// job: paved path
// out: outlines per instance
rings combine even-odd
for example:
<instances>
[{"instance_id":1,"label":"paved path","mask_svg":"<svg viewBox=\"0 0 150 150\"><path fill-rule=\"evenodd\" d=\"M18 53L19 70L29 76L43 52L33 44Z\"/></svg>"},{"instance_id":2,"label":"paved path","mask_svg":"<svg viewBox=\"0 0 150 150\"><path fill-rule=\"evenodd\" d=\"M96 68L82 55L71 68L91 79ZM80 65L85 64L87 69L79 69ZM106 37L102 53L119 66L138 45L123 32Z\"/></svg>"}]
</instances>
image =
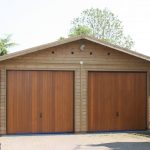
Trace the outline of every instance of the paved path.
<instances>
[{"instance_id":1,"label":"paved path","mask_svg":"<svg viewBox=\"0 0 150 150\"><path fill-rule=\"evenodd\" d=\"M124 133L116 133L112 134L87 134L67 135L47 135L17 136L4 136L0 137L1 148L0 150L150 150L150 138L137 135L130 134Z\"/></svg>"}]
</instances>

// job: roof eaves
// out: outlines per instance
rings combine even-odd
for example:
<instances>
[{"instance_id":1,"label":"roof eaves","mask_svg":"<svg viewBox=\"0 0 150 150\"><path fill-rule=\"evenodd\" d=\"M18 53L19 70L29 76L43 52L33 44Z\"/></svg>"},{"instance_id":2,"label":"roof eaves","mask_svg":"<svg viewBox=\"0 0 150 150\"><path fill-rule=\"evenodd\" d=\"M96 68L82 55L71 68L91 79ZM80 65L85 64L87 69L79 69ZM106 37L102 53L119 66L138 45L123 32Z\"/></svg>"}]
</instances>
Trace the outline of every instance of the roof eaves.
<instances>
[{"instance_id":1,"label":"roof eaves","mask_svg":"<svg viewBox=\"0 0 150 150\"><path fill-rule=\"evenodd\" d=\"M51 43L45 44L31 48L16 52L4 55L5 56L0 56L0 61L2 61L13 58L23 55L38 51L44 49L60 45L64 44L78 40L82 39L82 36L78 36L78 37L67 38L63 40L57 41Z\"/></svg>"},{"instance_id":2,"label":"roof eaves","mask_svg":"<svg viewBox=\"0 0 150 150\"><path fill-rule=\"evenodd\" d=\"M93 37L90 37L86 36L85 39L89 40L98 44L100 44L107 47L114 49L127 54L140 58L145 60L150 61L150 57L140 53L136 52L132 50L126 49L128 48L123 48L119 46L106 42L100 40Z\"/></svg>"}]
</instances>

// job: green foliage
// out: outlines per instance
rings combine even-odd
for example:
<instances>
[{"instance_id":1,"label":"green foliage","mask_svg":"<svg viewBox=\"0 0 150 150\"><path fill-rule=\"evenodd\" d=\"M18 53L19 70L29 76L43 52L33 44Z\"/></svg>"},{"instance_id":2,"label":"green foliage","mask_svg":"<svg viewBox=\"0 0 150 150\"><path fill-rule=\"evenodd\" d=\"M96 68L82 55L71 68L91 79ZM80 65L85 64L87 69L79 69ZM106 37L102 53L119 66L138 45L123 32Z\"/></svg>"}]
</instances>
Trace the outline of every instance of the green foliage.
<instances>
[{"instance_id":1,"label":"green foliage","mask_svg":"<svg viewBox=\"0 0 150 150\"><path fill-rule=\"evenodd\" d=\"M88 35L88 36L92 35L92 30L88 27L84 25L77 25L79 26L74 26L70 31L69 37L70 36L71 37L81 35Z\"/></svg>"},{"instance_id":2,"label":"green foliage","mask_svg":"<svg viewBox=\"0 0 150 150\"><path fill-rule=\"evenodd\" d=\"M73 20L72 25L73 25L70 31L70 35L81 35L81 34L94 36L95 37L104 41L106 41L119 46L130 49L133 47L134 43L132 39L129 35L127 36L124 35L123 31L123 27L122 23L118 18L117 16L116 16L110 11L106 9L103 10L97 9L90 8L92 9L87 9L82 12L80 17L78 17Z\"/></svg>"},{"instance_id":3,"label":"green foliage","mask_svg":"<svg viewBox=\"0 0 150 150\"><path fill-rule=\"evenodd\" d=\"M8 48L13 46L17 44L10 42L11 38L11 35L8 35L4 38L0 38L0 56L4 55L8 53Z\"/></svg>"}]
</instances>

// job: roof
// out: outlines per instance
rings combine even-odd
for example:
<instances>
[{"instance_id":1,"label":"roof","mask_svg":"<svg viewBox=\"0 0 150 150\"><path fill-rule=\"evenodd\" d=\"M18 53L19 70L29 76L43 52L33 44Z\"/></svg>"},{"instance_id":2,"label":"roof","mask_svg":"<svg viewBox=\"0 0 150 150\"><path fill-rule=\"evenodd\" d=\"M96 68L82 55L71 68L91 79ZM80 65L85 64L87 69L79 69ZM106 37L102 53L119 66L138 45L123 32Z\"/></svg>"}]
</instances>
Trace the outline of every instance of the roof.
<instances>
[{"instance_id":1,"label":"roof","mask_svg":"<svg viewBox=\"0 0 150 150\"><path fill-rule=\"evenodd\" d=\"M46 44L38 46L31 48L16 52L8 54L5 55L0 57L0 61L2 61L13 58L27 54L41 50L48 48L55 47L53 46L58 46L64 44L65 44L79 40L86 40L102 45L113 49L130 55L140 58L145 60L150 61L150 57L134 51L124 48L111 44L107 42L102 41L93 37L85 36L79 36L75 37L68 38L61 40Z\"/></svg>"}]
</instances>

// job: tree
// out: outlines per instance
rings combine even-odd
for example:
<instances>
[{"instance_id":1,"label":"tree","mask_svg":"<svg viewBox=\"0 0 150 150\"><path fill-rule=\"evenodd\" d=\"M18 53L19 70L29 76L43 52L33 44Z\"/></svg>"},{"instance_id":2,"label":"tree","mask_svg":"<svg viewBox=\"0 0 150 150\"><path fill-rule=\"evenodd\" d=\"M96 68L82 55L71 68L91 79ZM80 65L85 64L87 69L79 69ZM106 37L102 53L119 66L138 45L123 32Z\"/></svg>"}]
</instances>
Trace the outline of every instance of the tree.
<instances>
[{"instance_id":1,"label":"tree","mask_svg":"<svg viewBox=\"0 0 150 150\"><path fill-rule=\"evenodd\" d=\"M116 16L110 11L106 9L102 10L98 9L99 8L95 9L91 8L92 9L87 9L82 12L80 17L75 18L72 22L72 28L70 29L70 33L69 35L73 36L85 34L83 35L90 35L107 42L109 42L113 44L118 45L122 47L130 49L133 47L134 43L132 39L129 35L125 36L123 31L123 27L122 23L118 18L117 16Z\"/></svg>"},{"instance_id":2,"label":"tree","mask_svg":"<svg viewBox=\"0 0 150 150\"><path fill-rule=\"evenodd\" d=\"M84 35L88 35L88 36L92 35L92 30L88 27L84 25L77 25L79 26L74 26L70 31L70 32L69 36L72 37L73 36Z\"/></svg>"},{"instance_id":3,"label":"tree","mask_svg":"<svg viewBox=\"0 0 150 150\"><path fill-rule=\"evenodd\" d=\"M11 37L11 35L8 35L4 38L0 38L0 56L4 55L8 53L8 48L13 47L11 46L17 45L15 43L11 42L10 43Z\"/></svg>"}]
</instances>

